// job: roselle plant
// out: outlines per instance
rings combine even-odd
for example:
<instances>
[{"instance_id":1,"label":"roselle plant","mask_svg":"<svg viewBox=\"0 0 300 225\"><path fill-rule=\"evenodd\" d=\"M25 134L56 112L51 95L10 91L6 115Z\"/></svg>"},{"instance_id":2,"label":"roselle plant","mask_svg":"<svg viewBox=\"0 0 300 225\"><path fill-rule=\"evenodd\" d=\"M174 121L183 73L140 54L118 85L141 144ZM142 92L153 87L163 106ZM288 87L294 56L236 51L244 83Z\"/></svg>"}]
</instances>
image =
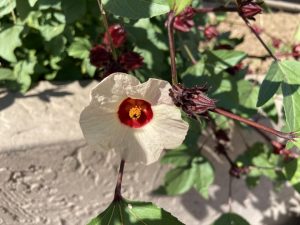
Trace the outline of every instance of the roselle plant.
<instances>
[{"instance_id":1,"label":"roselle plant","mask_svg":"<svg viewBox=\"0 0 300 225\"><path fill-rule=\"evenodd\" d=\"M244 179L249 188L258 185L261 177L266 176L278 186L288 183L300 193L300 161L298 157L300 144L299 136L300 126L300 62L300 29L295 37L295 43L288 45L255 24L255 17L263 12L264 5L262 1L246 0L237 0L229 4L212 7L203 7L201 1L191 0L55 0L51 1L39 0L2 0L0 4L0 85L10 90L25 92L40 80L63 80L96 79L101 82L91 91L91 102L87 104L80 117L80 125L87 142L103 151L113 150L120 155L120 166L114 198L106 210L90 221L88 225L115 224L166 224L170 225L183 224L180 219L149 202L140 202L122 197L122 180L125 164L133 162L148 164L159 160L163 164L170 164L171 168L167 173L161 186L154 192L163 195L181 195L193 188L204 198L209 198L209 188L214 182L214 171L212 163L201 153L204 143L200 147L198 141L203 131L210 133L210 137L214 142L213 148L220 158L229 163L228 179ZM244 41L243 38L230 38L230 32L220 32L217 27L224 17L224 13L237 13L244 24L266 50L266 55L254 57L264 60L270 57L273 61L261 84L245 77L250 71L243 61L250 56L245 52L235 50L236 46ZM236 158L230 156L232 123L238 126L251 129L261 135L265 142L258 142L248 148ZM245 225L252 223L234 213L234 209L219 217L213 224L218 225L232 224ZM285 120L285 126L280 130L260 124L259 119L268 117L275 125L280 120ZM283 96L283 119L275 109L274 96ZM272 43L267 43L261 37L262 32L271 37ZM215 13L215 20L211 20L207 13ZM169 149L163 154L163 149Z\"/></svg>"}]
</instances>

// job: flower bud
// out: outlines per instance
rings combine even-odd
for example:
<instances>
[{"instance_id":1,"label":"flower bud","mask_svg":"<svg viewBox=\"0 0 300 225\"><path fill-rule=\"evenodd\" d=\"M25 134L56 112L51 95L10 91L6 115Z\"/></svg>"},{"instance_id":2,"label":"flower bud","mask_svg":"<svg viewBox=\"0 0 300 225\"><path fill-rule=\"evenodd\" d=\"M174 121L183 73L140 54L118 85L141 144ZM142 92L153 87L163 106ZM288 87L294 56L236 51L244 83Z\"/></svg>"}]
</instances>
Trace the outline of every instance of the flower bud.
<instances>
[{"instance_id":1,"label":"flower bud","mask_svg":"<svg viewBox=\"0 0 300 225\"><path fill-rule=\"evenodd\" d=\"M124 53L120 56L118 61L119 61L122 66L128 71L133 70L140 68L143 64L143 57L141 57L138 53L134 52L128 52Z\"/></svg>"},{"instance_id":2,"label":"flower bud","mask_svg":"<svg viewBox=\"0 0 300 225\"><path fill-rule=\"evenodd\" d=\"M297 61L300 57L300 44L297 44L292 47L292 52L293 56Z\"/></svg>"},{"instance_id":3,"label":"flower bud","mask_svg":"<svg viewBox=\"0 0 300 225\"><path fill-rule=\"evenodd\" d=\"M197 115L206 113L208 110L216 108L215 103L215 101L206 96L205 92L208 90L204 87L200 87L196 86L191 88L187 88L180 84L176 85L173 85L171 90L170 91L170 96L172 97L174 104L178 107L179 107L188 115L194 119Z\"/></svg>"},{"instance_id":4,"label":"flower bud","mask_svg":"<svg viewBox=\"0 0 300 225\"><path fill-rule=\"evenodd\" d=\"M247 19L255 20L254 16L255 16L263 11L263 10L259 5L258 3L253 2L253 0L245 0L247 1L242 1L239 6L239 12L241 16Z\"/></svg>"},{"instance_id":5,"label":"flower bud","mask_svg":"<svg viewBox=\"0 0 300 225\"><path fill-rule=\"evenodd\" d=\"M287 161L298 158L298 155L293 152L292 151L285 148L285 145L277 141L273 141L275 140L271 141L271 144L273 148L273 153L277 155L282 155L286 161Z\"/></svg>"},{"instance_id":6,"label":"flower bud","mask_svg":"<svg viewBox=\"0 0 300 225\"><path fill-rule=\"evenodd\" d=\"M182 13L175 17L174 24L174 28L178 30L183 32L187 32L191 30L195 23L194 24L193 18L195 13L193 8L191 7L187 7Z\"/></svg>"},{"instance_id":7,"label":"flower bud","mask_svg":"<svg viewBox=\"0 0 300 225\"><path fill-rule=\"evenodd\" d=\"M272 38L272 44L274 48L279 48L282 42L281 39L276 38Z\"/></svg>"},{"instance_id":8,"label":"flower bud","mask_svg":"<svg viewBox=\"0 0 300 225\"><path fill-rule=\"evenodd\" d=\"M263 28L260 27L254 24L253 23L252 27L256 34L260 34L264 31Z\"/></svg>"},{"instance_id":9,"label":"flower bud","mask_svg":"<svg viewBox=\"0 0 300 225\"><path fill-rule=\"evenodd\" d=\"M108 30L109 31L104 34L103 43L108 46L110 45L109 35L111 36L112 42L114 47L117 48L121 47L124 43L126 41L126 37L127 35L125 29L119 24L113 24L115 25L111 25L108 29Z\"/></svg>"},{"instance_id":10,"label":"flower bud","mask_svg":"<svg viewBox=\"0 0 300 225\"><path fill-rule=\"evenodd\" d=\"M204 28L204 35L207 40L210 40L218 36L219 34L219 33L216 28L216 27L211 25Z\"/></svg>"},{"instance_id":11,"label":"flower bud","mask_svg":"<svg viewBox=\"0 0 300 225\"><path fill-rule=\"evenodd\" d=\"M109 63L112 59L111 54L107 51L105 47L101 45L95 45L90 51L90 56L89 54L91 64L97 67L101 67Z\"/></svg>"}]
</instances>

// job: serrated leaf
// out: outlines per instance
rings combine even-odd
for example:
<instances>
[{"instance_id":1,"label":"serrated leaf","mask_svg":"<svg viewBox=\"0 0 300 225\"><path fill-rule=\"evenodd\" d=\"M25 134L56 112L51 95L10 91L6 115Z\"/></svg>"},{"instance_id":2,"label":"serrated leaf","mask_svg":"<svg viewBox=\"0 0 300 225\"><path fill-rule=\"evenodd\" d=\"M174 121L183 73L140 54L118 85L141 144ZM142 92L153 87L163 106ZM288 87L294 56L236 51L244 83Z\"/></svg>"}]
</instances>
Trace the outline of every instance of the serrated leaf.
<instances>
[{"instance_id":1,"label":"serrated leaf","mask_svg":"<svg viewBox=\"0 0 300 225\"><path fill-rule=\"evenodd\" d=\"M8 14L12 12L12 11L16 6L16 0L1 0L0 3L0 18L4 17L3 16Z\"/></svg>"},{"instance_id":2,"label":"serrated leaf","mask_svg":"<svg viewBox=\"0 0 300 225\"><path fill-rule=\"evenodd\" d=\"M75 0L77 1L69 0L63 0L62 3L62 8L66 17L66 22L68 23L72 23L79 19L81 17L86 13L86 0Z\"/></svg>"},{"instance_id":3,"label":"serrated leaf","mask_svg":"<svg viewBox=\"0 0 300 225\"><path fill-rule=\"evenodd\" d=\"M214 172L213 168L209 162L203 159L197 159L193 164L196 170L194 180L194 186L197 191L205 198L207 199L209 195L208 191L210 187L214 180Z\"/></svg>"},{"instance_id":4,"label":"serrated leaf","mask_svg":"<svg viewBox=\"0 0 300 225\"><path fill-rule=\"evenodd\" d=\"M298 131L300 128L300 103L299 105L300 99L300 62L294 61L282 61L278 63L282 72L283 82L281 86L284 99L283 103L286 119L287 124L290 131Z\"/></svg>"},{"instance_id":5,"label":"serrated leaf","mask_svg":"<svg viewBox=\"0 0 300 225\"><path fill-rule=\"evenodd\" d=\"M282 75L282 71L280 70L278 62L273 62L268 71L263 81L259 91L258 100L256 105L259 107L265 104L268 100L272 98L279 88L283 78Z\"/></svg>"},{"instance_id":6,"label":"serrated leaf","mask_svg":"<svg viewBox=\"0 0 300 225\"><path fill-rule=\"evenodd\" d=\"M75 58L84 59L89 57L89 52L91 48L91 43L85 38L78 38L78 36L70 46L68 49L68 54L73 57Z\"/></svg>"},{"instance_id":7,"label":"serrated leaf","mask_svg":"<svg viewBox=\"0 0 300 225\"><path fill-rule=\"evenodd\" d=\"M45 39L47 41L49 41L55 37L59 35L63 32L65 28L65 24L56 24L54 25L46 24L38 27L42 35Z\"/></svg>"},{"instance_id":8,"label":"serrated leaf","mask_svg":"<svg viewBox=\"0 0 300 225\"><path fill-rule=\"evenodd\" d=\"M208 56L207 59L206 64L207 68L211 69L213 70L215 74L217 74L226 69L234 66L237 64L246 57L246 54L245 53L240 51L224 50L215 50L213 51L208 51L207 56Z\"/></svg>"},{"instance_id":9,"label":"serrated leaf","mask_svg":"<svg viewBox=\"0 0 300 225\"><path fill-rule=\"evenodd\" d=\"M298 191L300 194L300 159L295 159L284 165L284 170L286 177L293 186L297 192Z\"/></svg>"},{"instance_id":10,"label":"serrated leaf","mask_svg":"<svg viewBox=\"0 0 300 225\"><path fill-rule=\"evenodd\" d=\"M35 61L30 62L23 60L24 61L19 61L14 67L14 76L16 77L16 81L21 85L20 87L20 91L23 93L27 91L30 88L31 84L31 79L30 75L34 73L34 67L36 63Z\"/></svg>"},{"instance_id":11,"label":"serrated leaf","mask_svg":"<svg viewBox=\"0 0 300 225\"><path fill-rule=\"evenodd\" d=\"M15 78L12 70L10 69L4 68L0 68L0 80L14 80Z\"/></svg>"},{"instance_id":12,"label":"serrated leaf","mask_svg":"<svg viewBox=\"0 0 300 225\"><path fill-rule=\"evenodd\" d=\"M226 213L222 215L211 225L251 225L246 220L237 214L233 213Z\"/></svg>"},{"instance_id":13,"label":"serrated leaf","mask_svg":"<svg viewBox=\"0 0 300 225\"><path fill-rule=\"evenodd\" d=\"M192 156L185 145L182 145L180 149L172 150L167 151L167 152L163 157L160 162L164 164L172 164L178 166L186 166L190 164L192 160Z\"/></svg>"},{"instance_id":14,"label":"serrated leaf","mask_svg":"<svg viewBox=\"0 0 300 225\"><path fill-rule=\"evenodd\" d=\"M14 50L18 47L22 45L20 37L20 33L22 32L23 28L22 26L15 25L2 30L1 29L0 36L0 56L8 61L12 62L16 62L17 61L16 57L14 53Z\"/></svg>"},{"instance_id":15,"label":"serrated leaf","mask_svg":"<svg viewBox=\"0 0 300 225\"><path fill-rule=\"evenodd\" d=\"M155 225L159 224L174 225L184 225L175 217L168 212L163 209L158 207L150 202L142 202L130 201L124 199L112 202L108 208L103 212L95 218L90 221L87 225L109 225L107 224L116 225L138 225L142 224L147 225Z\"/></svg>"},{"instance_id":16,"label":"serrated leaf","mask_svg":"<svg viewBox=\"0 0 300 225\"><path fill-rule=\"evenodd\" d=\"M133 19L148 18L164 14L170 11L170 9L167 1L163 0L105 0L103 1L105 9L111 12L112 14Z\"/></svg>"},{"instance_id":17,"label":"serrated leaf","mask_svg":"<svg viewBox=\"0 0 300 225\"><path fill-rule=\"evenodd\" d=\"M177 195L182 194L190 190L194 183L194 179L195 173L196 172L195 167L187 166L183 167L178 167L169 171L166 175L165 177L164 188L167 194L170 195Z\"/></svg>"}]
</instances>

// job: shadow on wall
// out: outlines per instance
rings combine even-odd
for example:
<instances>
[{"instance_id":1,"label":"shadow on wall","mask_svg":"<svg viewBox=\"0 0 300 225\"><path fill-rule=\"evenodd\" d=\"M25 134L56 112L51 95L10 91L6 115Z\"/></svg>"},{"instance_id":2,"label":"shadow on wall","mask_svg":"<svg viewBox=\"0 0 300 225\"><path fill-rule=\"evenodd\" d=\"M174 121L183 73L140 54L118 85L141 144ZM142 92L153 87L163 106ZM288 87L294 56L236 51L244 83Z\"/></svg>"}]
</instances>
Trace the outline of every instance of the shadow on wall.
<instances>
[{"instance_id":1,"label":"shadow on wall","mask_svg":"<svg viewBox=\"0 0 300 225\"><path fill-rule=\"evenodd\" d=\"M72 95L72 93L67 91L63 91L59 90L61 89L60 87L56 87L56 88L49 89L36 94L22 95L24 94L18 93L13 93L4 91L0 92L0 111L10 106L14 103L15 99L20 98L26 98L37 97L41 100L45 102L50 102L52 97L63 97L68 95Z\"/></svg>"}]
</instances>

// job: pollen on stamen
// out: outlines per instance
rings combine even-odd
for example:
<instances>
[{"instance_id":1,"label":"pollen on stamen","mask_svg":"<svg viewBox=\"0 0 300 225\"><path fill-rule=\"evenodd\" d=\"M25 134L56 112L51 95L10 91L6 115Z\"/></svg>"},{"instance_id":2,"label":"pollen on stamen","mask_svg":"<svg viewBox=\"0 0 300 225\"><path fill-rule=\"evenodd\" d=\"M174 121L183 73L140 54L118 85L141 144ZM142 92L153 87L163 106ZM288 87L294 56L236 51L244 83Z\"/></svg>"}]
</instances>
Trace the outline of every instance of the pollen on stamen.
<instances>
[{"instance_id":1,"label":"pollen on stamen","mask_svg":"<svg viewBox=\"0 0 300 225\"><path fill-rule=\"evenodd\" d=\"M138 106L136 106L132 107L129 111L129 114L130 118L135 119L141 118L140 117L142 112L142 108Z\"/></svg>"}]
</instances>

